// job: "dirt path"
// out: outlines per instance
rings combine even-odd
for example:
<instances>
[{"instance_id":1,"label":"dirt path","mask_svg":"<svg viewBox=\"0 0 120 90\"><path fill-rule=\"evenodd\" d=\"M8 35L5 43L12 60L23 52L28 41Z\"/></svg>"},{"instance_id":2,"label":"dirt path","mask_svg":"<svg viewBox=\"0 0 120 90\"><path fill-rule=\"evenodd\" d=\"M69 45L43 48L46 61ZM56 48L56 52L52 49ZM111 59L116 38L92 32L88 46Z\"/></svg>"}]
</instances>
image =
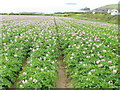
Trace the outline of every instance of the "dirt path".
<instances>
[{"instance_id":1,"label":"dirt path","mask_svg":"<svg viewBox=\"0 0 120 90\"><path fill-rule=\"evenodd\" d=\"M58 61L60 64L59 65L58 76L58 80L56 82L57 85L56 88L72 88L72 86L70 80L67 76L64 62L63 61L64 57L65 56L61 55L61 52L64 50L59 50L61 49L61 45L60 41L61 43L59 35L57 36L58 38L57 37L58 45L59 48L58 52L60 55L58 59ZM57 31L59 31L55 17L54 16L54 22L56 27L55 27L57 35L59 32Z\"/></svg>"},{"instance_id":2,"label":"dirt path","mask_svg":"<svg viewBox=\"0 0 120 90\"><path fill-rule=\"evenodd\" d=\"M64 57L65 56L61 56L58 58L58 62L60 62L59 66L58 75L58 80L56 81L57 87L58 88L72 88L72 86L69 78L67 77L66 72L65 65L63 61Z\"/></svg>"}]
</instances>

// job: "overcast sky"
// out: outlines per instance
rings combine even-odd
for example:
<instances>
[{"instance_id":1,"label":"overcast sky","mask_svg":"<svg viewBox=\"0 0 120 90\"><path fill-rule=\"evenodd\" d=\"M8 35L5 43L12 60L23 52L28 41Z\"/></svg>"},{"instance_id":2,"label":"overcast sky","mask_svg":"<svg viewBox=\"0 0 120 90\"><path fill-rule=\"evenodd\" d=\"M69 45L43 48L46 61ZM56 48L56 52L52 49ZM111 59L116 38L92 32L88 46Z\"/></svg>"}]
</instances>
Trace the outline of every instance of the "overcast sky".
<instances>
[{"instance_id":1,"label":"overcast sky","mask_svg":"<svg viewBox=\"0 0 120 90\"><path fill-rule=\"evenodd\" d=\"M55 12L64 11L62 12L67 11L77 11L82 8L87 7L88 7L92 9L102 6L109 4L117 4L120 0L2 0L0 4L0 12L9 12L7 13L12 12Z\"/></svg>"}]
</instances>

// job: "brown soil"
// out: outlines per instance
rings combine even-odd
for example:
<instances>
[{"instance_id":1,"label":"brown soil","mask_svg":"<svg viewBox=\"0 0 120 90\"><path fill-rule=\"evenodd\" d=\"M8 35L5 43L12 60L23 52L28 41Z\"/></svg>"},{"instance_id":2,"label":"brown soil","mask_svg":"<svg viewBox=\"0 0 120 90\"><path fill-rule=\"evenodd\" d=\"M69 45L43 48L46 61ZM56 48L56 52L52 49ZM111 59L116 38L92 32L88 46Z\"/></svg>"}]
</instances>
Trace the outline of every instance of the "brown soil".
<instances>
[{"instance_id":1,"label":"brown soil","mask_svg":"<svg viewBox=\"0 0 120 90\"><path fill-rule=\"evenodd\" d=\"M58 61L60 64L59 65L58 76L58 80L56 81L57 87L58 88L72 88L72 86L69 78L67 77L66 72L65 65L63 61L64 57L62 56L61 55L58 59Z\"/></svg>"}]
</instances>

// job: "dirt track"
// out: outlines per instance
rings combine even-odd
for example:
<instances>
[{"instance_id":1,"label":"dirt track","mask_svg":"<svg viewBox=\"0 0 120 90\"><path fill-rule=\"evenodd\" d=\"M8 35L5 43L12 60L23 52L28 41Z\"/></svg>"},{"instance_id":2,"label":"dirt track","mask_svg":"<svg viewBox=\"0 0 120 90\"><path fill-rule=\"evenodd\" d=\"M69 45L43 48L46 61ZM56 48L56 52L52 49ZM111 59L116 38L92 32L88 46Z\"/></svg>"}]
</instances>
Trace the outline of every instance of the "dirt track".
<instances>
[{"instance_id":1,"label":"dirt track","mask_svg":"<svg viewBox=\"0 0 120 90\"><path fill-rule=\"evenodd\" d=\"M62 56L61 55L58 59L59 64L60 62L59 66L58 75L58 79L56 83L57 84L57 88L72 88L70 80L67 76L66 73L65 65L63 61L64 57Z\"/></svg>"}]
</instances>

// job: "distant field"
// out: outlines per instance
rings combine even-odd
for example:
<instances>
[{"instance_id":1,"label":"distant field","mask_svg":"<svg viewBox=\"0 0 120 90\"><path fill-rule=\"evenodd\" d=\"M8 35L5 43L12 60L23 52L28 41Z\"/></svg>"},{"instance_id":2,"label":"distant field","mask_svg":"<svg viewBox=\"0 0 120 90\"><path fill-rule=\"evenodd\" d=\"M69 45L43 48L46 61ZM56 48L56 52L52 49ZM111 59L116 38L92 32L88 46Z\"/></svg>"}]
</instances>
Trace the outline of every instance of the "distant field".
<instances>
[{"instance_id":1,"label":"distant field","mask_svg":"<svg viewBox=\"0 0 120 90\"><path fill-rule=\"evenodd\" d=\"M102 14L74 14L70 16L77 19L89 20L91 21L104 22L109 23L118 24L118 15L110 15L106 14L108 15Z\"/></svg>"},{"instance_id":2,"label":"distant field","mask_svg":"<svg viewBox=\"0 0 120 90\"><path fill-rule=\"evenodd\" d=\"M81 13L81 14L77 12L73 13L74 12L66 12L64 13L47 14L39 14L25 13L21 13L20 15L30 15L37 16L35 15L40 16L50 16L65 17L71 17L76 19L87 20L92 21L103 22L115 24L118 24L118 16L117 15L103 14L95 14L85 13ZM9 15L19 15L20 14L18 13L10 13ZM8 15L7 13L2 13L4 14L0 14L3 15Z\"/></svg>"},{"instance_id":3,"label":"distant field","mask_svg":"<svg viewBox=\"0 0 120 90\"><path fill-rule=\"evenodd\" d=\"M109 4L111 5L106 5L99 8L106 9L108 9L106 8L111 9L118 9L118 4Z\"/></svg>"},{"instance_id":4,"label":"distant field","mask_svg":"<svg viewBox=\"0 0 120 90\"><path fill-rule=\"evenodd\" d=\"M68 13L68 14L46 14L46 16L71 17L76 19L80 19L80 20L89 20L89 21L95 21L95 22L106 22L106 23L118 24L118 22L119 20L118 19L120 19L120 18L118 18L118 15L110 15L110 14L72 14L72 13ZM119 17L120 17L120 16Z\"/></svg>"}]
</instances>

